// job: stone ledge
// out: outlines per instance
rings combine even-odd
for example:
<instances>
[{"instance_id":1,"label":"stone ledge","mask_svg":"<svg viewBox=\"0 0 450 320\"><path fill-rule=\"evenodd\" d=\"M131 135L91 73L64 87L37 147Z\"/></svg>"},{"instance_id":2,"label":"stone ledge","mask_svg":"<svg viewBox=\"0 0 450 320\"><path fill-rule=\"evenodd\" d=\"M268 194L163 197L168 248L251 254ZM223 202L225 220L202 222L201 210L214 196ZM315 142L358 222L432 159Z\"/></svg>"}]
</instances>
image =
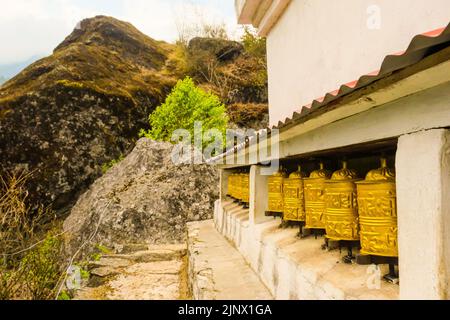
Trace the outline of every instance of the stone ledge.
<instances>
[{"instance_id":1,"label":"stone ledge","mask_svg":"<svg viewBox=\"0 0 450 320\"><path fill-rule=\"evenodd\" d=\"M324 239L317 240L312 237L300 240L296 236L298 229L279 229L280 220L268 219L260 224L250 225L248 215L244 217L242 208L230 202L223 202L217 201L215 211L215 224L217 229L230 241L235 245L270 291L272 295L279 299L320 300L382 299L395 300L399 298L399 286L380 281L381 289L369 289L368 285L371 279L367 266L342 264L341 259L345 253L338 250L328 252L320 249ZM385 268L380 274L388 273Z\"/></svg>"}]
</instances>

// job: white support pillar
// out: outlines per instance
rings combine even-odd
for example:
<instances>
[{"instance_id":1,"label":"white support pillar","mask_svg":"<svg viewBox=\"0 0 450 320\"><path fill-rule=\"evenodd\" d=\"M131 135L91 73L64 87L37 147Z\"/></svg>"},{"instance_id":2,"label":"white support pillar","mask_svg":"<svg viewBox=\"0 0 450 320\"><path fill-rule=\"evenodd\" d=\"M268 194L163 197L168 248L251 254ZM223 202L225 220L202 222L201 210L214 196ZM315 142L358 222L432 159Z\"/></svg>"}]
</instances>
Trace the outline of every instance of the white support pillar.
<instances>
[{"instance_id":1,"label":"white support pillar","mask_svg":"<svg viewBox=\"0 0 450 320\"><path fill-rule=\"evenodd\" d=\"M226 199L226 196L228 192L228 178L231 173L231 172L227 170L221 169L220 172L220 200L223 201Z\"/></svg>"},{"instance_id":2,"label":"white support pillar","mask_svg":"<svg viewBox=\"0 0 450 320\"><path fill-rule=\"evenodd\" d=\"M396 163L398 208L399 238L400 299L450 299L449 291L450 251L450 131L443 129L435 129L402 136L399 140Z\"/></svg>"},{"instance_id":3,"label":"white support pillar","mask_svg":"<svg viewBox=\"0 0 450 320\"><path fill-rule=\"evenodd\" d=\"M251 167L250 174L250 204L249 208L250 220L250 224L253 225L261 223L267 221L269 218L265 216L265 212L267 211L268 207L268 193L267 176L261 174L261 167L255 165Z\"/></svg>"}]
</instances>

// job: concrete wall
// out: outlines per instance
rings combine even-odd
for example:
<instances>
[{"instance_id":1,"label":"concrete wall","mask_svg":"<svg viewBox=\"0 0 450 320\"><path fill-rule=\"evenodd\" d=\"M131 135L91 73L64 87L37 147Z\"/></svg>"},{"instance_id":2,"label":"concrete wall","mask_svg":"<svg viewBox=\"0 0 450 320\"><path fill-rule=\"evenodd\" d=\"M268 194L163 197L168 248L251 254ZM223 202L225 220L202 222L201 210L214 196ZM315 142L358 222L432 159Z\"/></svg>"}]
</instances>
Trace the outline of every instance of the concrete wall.
<instances>
[{"instance_id":1,"label":"concrete wall","mask_svg":"<svg viewBox=\"0 0 450 320\"><path fill-rule=\"evenodd\" d=\"M268 56L270 119L271 124L275 124L289 116L301 106L310 104L314 99L322 97L326 93L338 89L340 85L354 80L365 74L378 69L386 55L405 50L415 35L445 26L450 22L450 0L342 0L338 1L320 0L293 0L271 31L268 36ZM375 18L380 15L380 28L370 29L367 24L376 26ZM379 10L372 5L377 5Z\"/></svg>"},{"instance_id":2,"label":"concrete wall","mask_svg":"<svg viewBox=\"0 0 450 320\"><path fill-rule=\"evenodd\" d=\"M261 167L257 166L252 166L250 172L250 199L249 218L251 224L257 224L261 222L266 220L265 213L268 209L268 204L266 200L268 197L268 189L267 176L261 174Z\"/></svg>"},{"instance_id":3,"label":"concrete wall","mask_svg":"<svg viewBox=\"0 0 450 320\"><path fill-rule=\"evenodd\" d=\"M450 217L450 130L435 129L402 136L399 141L396 164L399 230L399 238L401 299L446 299L450 298L449 276L450 272L450 255L449 251L450 241L449 231Z\"/></svg>"},{"instance_id":4,"label":"concrete wall","mask_svg":"<svg viewBox=\"0 0 450 320\"><path fill-rule=\"evenodd\" d=\"M279 299L420 299L450 299L450 129L429 129L399 136L396 158L398 217L398 232L400 279L400 287L384 284L376 290L367 286L369 280L367 267L336 265L340 260L340 254L336 252L325 252L320 249L320 242L310 239L296 239L297 230L282 230L278 228L280 221L264 216L264 211L267 206L267 177L261 175L261 167L253 165L251 169L250 180L250 209L246 210L223 197L217 202L214 215L216 228L236 246L274 296Z\"/></svg>"},{"instance_id":5,"label":"concrete wall","mask_svg":"<svg viewBox=\"0 0 450 320\"><path fill-rule=\"evenodd\" d=\"M323 239L316 239L312 237L300 240L296 236L298 229L279 229L280 220L266 219L254 224L249 221L249 213L230 201L217 201L214 219L216 229L233 243L270 292L276 299L313 300L398 299L399 295L399 289L397 285L388 284L379 280L382 275L388 272L384 268L378 276L370 272L370 267L355 265L347 265L340 262L342 257L345 253L338 250L328 252L321 249Z\"/></svg>"}]
</instances>

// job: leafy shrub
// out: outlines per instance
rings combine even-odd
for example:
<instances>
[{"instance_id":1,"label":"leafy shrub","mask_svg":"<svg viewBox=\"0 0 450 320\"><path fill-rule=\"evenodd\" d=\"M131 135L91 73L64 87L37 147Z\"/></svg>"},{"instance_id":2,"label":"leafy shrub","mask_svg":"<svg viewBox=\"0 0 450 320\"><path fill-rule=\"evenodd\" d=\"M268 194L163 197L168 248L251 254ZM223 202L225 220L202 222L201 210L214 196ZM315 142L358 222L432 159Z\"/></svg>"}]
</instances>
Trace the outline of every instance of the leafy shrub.
<instances>
[{"instance_id":1,"label":"leafy shrub","mask_svg":"<svg viewBox=\"0 0 450 320\"><path fill-rule=\"evenodd\" d=\"M17 265L7 267L6 265L0 266L0 300L13 299L45 300L54 299L57 291L57 287L63 273L62 268L61 253L62 243L60 238L50 232L43 241L34 247L30 247L24 254Z\"/></svg>"},{"instance_id":2,"label":"leafy shrub","mask_svg":"<svg viewBox=\"0 0 450 320\"><path fill-rule=\"evenodd\" d=\"M31 238L35 236L36 232L40 231L45 223L47 218L52 216L51 210L42 206L34 210L27 204L28 192L26 188L26 182L31 177L31 173L22 172L20 173L3 173L0 177L0 247L3 252L7 252L16 251L22 249L27 245Z\"/></svg>"},{"instance_id":3,"label":"leafy shrub","mask_svg":"<svg viewBox=\"0 0 450 320\"><path fill-rule=\"evenodd\" d=\"M34 249L28 252L20 263L19 272L23 271L27 295L32 299L36 300L53 299L56 292L56 288L61 277L61 263L60 259L61 255L61 240L53 235L49 234L43 242Z\"/></svg>"},{"instance_id":4,"label":"leafy shrub","mask_svg":"<svg viewBox=\"0 0 450 320\"><path fill-rule=\"evenodd\" d=\"M255 129L260 129L268 126L267 120L268 120L268 104L263 104L245 103L247 104L240 103L236 103L228 106L228 111L229 117L231 122L242 128L249 127Z\"/></svg>"},{"instance_id":5,"label":"leafy shrub","mask_svg":"<svg viewBox=\"0 0 450 320\"><path fill-rule=\"evenodd\" d=\"M62 291L58 298L58 300L65 301L70 300L72 299L70 295L67 291Z\"/></svg>"},{"instance_id":6,"label":"leafy shrub","mask_svg":"<svg viewBox=\"0 0 450 320\"><path fill-rule=\"evenodd\" d=\"M160 106L149 116L149 120L151 129L147 132L142 130L140 135L159 141L170 141L175 130L184 129L188 131L191 135L191 142L194 143L194 126L195 122L202 122L203 132L212 129L216 129L221 132L224 138L228 121L226 113L226 109L218 97L211 93L208 93L196 86L190 77L186 77L184 80L180 80L166 99L165 103ZM204 138L203 141L203 147L209 144L213 139Z\"/></svg>"},{"instance_id":7,"label":"leafy shrub","mask_svg":"<svg viewBox=\"0 0 450 320\"><path fill-rule=\"evenodd\" d=\"M59 236L55 235L58 229L55 223L55 216L51 210L43 207L33 209L27 202L28 192L25 186L27 179L32 175L28 173L18 173L14 174L4 173L0 177L0 300L13 299L53 299L56 292L56 287L62 273L60 257L61 243Z\"/></svg>"},{"instance_id":8,"label":"leafy shrub","mask_svg":"<svg viewBox=\"0 0 450 320\"><path fill-rule=\"evenodd\" d=\"M264 86L267 82L267 57L266 38L260 37L256 34L256 32L248 27L245 27L243 37L242 35L241 41L244 47L245 52L256 60L259 67L256 77L256 83Z\"/></svg>"},{"instance_id":9,"label":"leafy shrub","mask_svg":"<svg viewBox=\"0 0 450 320\"><path fill-rule=\"evenodd\" d=\"M187 45L177 40L174 50L170 54L168 59L166 65L167 70L178 78L182 78L186 76L189 72L188 65L189 59L188 61Z\"/></svg>"}]
</instances>

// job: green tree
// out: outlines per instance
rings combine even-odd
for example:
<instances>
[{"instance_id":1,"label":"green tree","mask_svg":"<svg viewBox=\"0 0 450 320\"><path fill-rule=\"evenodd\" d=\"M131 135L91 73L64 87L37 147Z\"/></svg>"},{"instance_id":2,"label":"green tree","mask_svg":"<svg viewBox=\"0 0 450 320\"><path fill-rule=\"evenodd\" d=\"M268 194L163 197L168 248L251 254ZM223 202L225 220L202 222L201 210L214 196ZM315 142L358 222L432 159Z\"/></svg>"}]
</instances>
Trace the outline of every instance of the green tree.
<instances>
[{"instance_id":1,"label":"green tree","mask_svg":"<svg viewBox=\"0 0 450 320\"><path fill-rule=\"evenodd\" d=\"M228 118L226 112L226 108L219 98L213 94L205 91L195 85L193 80L188 76L184 80L180 80L162 105L157 108L149 117L149 121L151 129L147 132L142 130L140 135L159 141L171 141L173 133L179 129L184 129L190 132L191 138L191 142L194 143L194 126L197 121L202 123L203 133L212 129L218 130L225 139ZM203 137L203 148L212 142L214 138Z\"/></svg>"}]
</instances>

